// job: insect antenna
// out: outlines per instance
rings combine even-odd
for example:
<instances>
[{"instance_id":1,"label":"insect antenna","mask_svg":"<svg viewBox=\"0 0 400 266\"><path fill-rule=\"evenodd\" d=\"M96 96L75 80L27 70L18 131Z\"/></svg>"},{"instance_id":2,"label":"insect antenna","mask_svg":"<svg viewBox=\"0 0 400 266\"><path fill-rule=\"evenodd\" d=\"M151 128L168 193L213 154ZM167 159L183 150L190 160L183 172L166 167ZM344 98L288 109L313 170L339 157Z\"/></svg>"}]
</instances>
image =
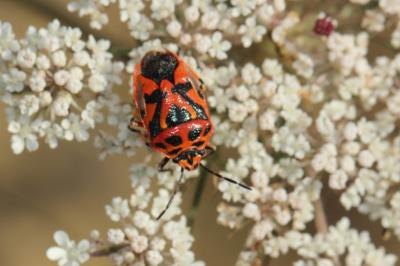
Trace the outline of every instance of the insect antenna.
<instances>
[{"instance_id":1,"label":"insect antenna","mask_svg":"<svg viewBox=\"0 0 400 266\"><path fill-rule=\"evenodd\" d=\"M166 206L162 212L160 213L156 219L157 221L163 216L170 206L175 196L179 189L180 184L183 177L184 169L185 168L181 168L181 174L177 182L176 182L174 190L170 197L170 198Z\"/></svg>"},{"instance_id":2,"label":"insect antenna","mask_svg":"<svg viewBox=\"0 0 400 266\"><path fill-rule=\"evenodd\" d=\"M227 181L234 184L239 185L239 186L248 190L252 190L252 188L251 187L246 185L242 183L227 177L223 176L220 174L208 168L204 165L200 163L200 166L207 171L212 174L218 177L219 178Z\"/></svg>"}]
</instances>

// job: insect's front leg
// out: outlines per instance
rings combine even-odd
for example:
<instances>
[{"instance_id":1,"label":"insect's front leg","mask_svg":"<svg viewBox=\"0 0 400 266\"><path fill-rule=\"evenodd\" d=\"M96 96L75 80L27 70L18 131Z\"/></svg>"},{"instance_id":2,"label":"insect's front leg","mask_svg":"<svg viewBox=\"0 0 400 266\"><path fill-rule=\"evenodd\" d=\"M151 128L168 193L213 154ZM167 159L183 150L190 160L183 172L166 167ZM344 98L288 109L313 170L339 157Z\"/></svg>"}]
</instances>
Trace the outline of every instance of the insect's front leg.
<instances>
[{"instance_id":1,"label":"insect's front leg","mask_svg":"<svg viewBox=\"0 0 400 266\"><path fill-rule=\"evenodd\" d=\"M166 169L164 168L170 160L170 158L166 157L164 157L160 162L158 166L158 171L161 172L172 172L172 169Z\"/></svg>"},{"instance_id":2,"label":"insect's front leg","mask_svg":"<svg viewBox=\"0 0 400 266\"><path fill-rule=\"evenodd\" d=\"M135 118L136 117L132 117L128 126L128 129L133 132L141 134L145 133L144 132L144 130L143 123Z\"/></svg>"},{"instance_id":3,"label":"insect's front leg","mask_svg":"<svg viewBox=\"0 0 400 266\"><path fill-rule=\"evenodd\" d=\"M204 159L205 158L209 156L215 152L215 148L211 146L207 145L205 148L205 152L206 151L202 158Z\"/></svg>"}]
</instances>

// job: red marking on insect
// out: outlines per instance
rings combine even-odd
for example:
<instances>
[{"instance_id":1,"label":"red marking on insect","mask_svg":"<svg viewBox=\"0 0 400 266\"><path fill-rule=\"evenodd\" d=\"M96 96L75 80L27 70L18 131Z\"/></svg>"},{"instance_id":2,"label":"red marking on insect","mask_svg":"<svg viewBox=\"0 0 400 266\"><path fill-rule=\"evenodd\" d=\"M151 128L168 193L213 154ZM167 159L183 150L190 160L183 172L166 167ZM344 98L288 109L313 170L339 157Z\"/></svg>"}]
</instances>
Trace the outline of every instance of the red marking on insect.
<instances>
[{"instance_id":1,"label":"red marking on insect","mask_svg":"<svg viewBox=\"0 0 400 266\"><path fill-rule=\"evenodd\" d=\"M325 17L317 19L314 26L314 32L319 35L329 36L333 31L335 27L334 23L330 17L329 16L325 16Z\"/></svg>"},{"instance_id":2,"label":"red marking on insect","mask_svg":"<svg viewBox=\"0 0 400 266\"><path fill-rule=\"evenodd\" d=\"M133 131L141 133L145 140L146 144L154 150L162 152L165 156L159 165L159 170L163 171L166 164L171 160L181 166L181 176L166 208L157 219L161 217L169 206L178 188L184 169L190 171L195 169L199 166L218 177L247 189L252 190L248 186L214 172L203 165L200 161L215 151L208 143L214 131L214 127L211 121L207 102L205 96L205 88L204 84L195 71L191 68L177 55L169 51L149 51L136 66L133 75L133 99L136 110L128 127Z\"/></svg>"}]
</instances>

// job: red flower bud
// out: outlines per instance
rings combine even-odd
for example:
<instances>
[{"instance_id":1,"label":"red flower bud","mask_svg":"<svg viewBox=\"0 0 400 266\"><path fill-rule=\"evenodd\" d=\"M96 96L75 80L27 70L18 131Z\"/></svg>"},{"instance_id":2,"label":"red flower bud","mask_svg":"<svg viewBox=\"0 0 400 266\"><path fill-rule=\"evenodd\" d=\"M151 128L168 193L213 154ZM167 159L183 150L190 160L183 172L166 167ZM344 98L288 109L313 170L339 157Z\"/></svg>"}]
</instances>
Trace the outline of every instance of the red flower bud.
<instances>
[{"instance_id":1,"label":"red flower bud","mask_svg":"<svg viewBox=\"0 0 400 266\"><path fill-rule=\"evenodd\" d=\"M323 17L325 18L320 18L316 20L314 27L314 32L319 35L329 36L332 32L333 31L335 26L334 26L333 22L330 17Z\"/></svg>"}]
</instances>

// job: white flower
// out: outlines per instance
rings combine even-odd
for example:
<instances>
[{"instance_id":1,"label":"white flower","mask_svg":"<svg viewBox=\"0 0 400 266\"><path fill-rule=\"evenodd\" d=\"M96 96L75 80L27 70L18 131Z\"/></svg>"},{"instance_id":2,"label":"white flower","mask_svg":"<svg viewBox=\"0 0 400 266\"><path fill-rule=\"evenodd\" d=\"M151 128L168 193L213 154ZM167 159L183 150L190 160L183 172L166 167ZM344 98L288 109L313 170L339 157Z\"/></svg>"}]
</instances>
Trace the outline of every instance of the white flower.
<instances>
[{"instance_id":1,"label":"white flower","mask_svg":"<svg viewBox=\"0 0 400 266\"><path fill-rule=\"evenodd\" d=\"M391 41L391 45L395 48L399 48L400 46L400 25L399 23L393 32L392 31Z\"/></svg>"},{"instance_id":2,"label":"white flower","mask_svg":"<svg viewBox=\"0 0 400 266\"><path fill-rule=\"evenodd\" d=\"M203 27L207 29L212 30L216 29L219 25L220 19L220 13L215 9L209 9L207 12L202 15L201 19L201 23Z\"/></svg>"},{"instance_id":3,"label":"white flower","mask_svg":"<svg viewBox=\"0 0 400 266\"><path fill-rule=\"evenodd\" d=\"M24 83L23 83L26 77L26 75L24 72L20 71L16 68L11 68L8 73L3 73L1 76L1 81L5 84L5 90L12 93L13 92L21 92L24 88Z\"/></svg>"},{"instance_id":4,"label":"white flower","mask_svg":"<svg viewBox=\"0 0 400 266\"><path fill-rule=\"evenodd\" d=\"M103 120L103 116L102 115L99 111L99 104L95 101L91 101L89 102L88 102L84 110L82 111L81 116L83 122L87 123L89 127L94 128L96 122L99 122Z\"/></svg>"},{"instance_id":5,"label":"white flower","mask_svg":"<svg viewBox=\"0 0 400 266\"><path fill-rule=\"evenodd\" d=\"M214 57L220 60L226 59L227 58L227 54L225 53L231 48L231 44L228 40L223 40L223 36L221 32L215 32L211 37L211 44L209 49L208 52L211 57Z\"/></svg>"},{"instance_id":6,"label":"white flower","mask_svg":"<svg viewBox=\"0 0 400 266\"><path fill-rule=\"evenodd\" d=\"M70 141L74 139L78 141L87 141L89 138L89 132L88 134L87 130L89 127L86 123L82 123L82 121L78 115L74 114L70 114L67 118L65 118L61 121L61 125L63 129L64 133L63 135L66 140Z\"/></svg>"},{"instance_id":7,"label":"white flower","mask_svg":"<svg viewBox=\"0 0 400 266\"><path fill-rule=\"evenodd\" d=\"M258 25L257 26L255 17L250 17L246 19L245 24L240 26L238 30L239 34L243 35L241 39L243 46L246 48L250 47L253 42L260 42L265 34L266 34L267 30L264 26Z\"/></svg>"},{"instance_id":8,"label":"white flower","mask_svg":"<svg viewBox=\"0 0 400 266\"><path fill-rule=\"evenodd\" d=\"M131 246L133 251L137 253L141 253L147 249L148 245L148 241L147 237L138 235L139 236L134 237L131 241Z\"/></svg>"},{"instance_id":9,"label":"white flower","mask_svg":"<svg viewBox=\"0 0 400 266\"><path fill-rule=\"evenodd\" d=\"M46 86L46 82L44 77L44 73L40 72L34 72L31 76L29 80L29 85L31 90L35 92L40 92L44 90Z\"/></svg>"},{"instance_id":10,"label":"white flower","mask_svg":"<svg viewBox=\"0 0 400 266\"><path fill-rule=\"evenodd\" d=\"M173 20L168 24L166 28L168 33L173 37L177 38L181 33L182 26L177 20Z\"/></svg>"},{"instance_id":11,"label":"white flower","mask_svg":"<svg viewBox=\"0 0 400 266\"><path fill-rule=\"evenodd\" d=\"M231 102L229 109L228 108L229 113L229 117L231 121L236 122L243 122L246 117L248 113L248 108L243 104L235 102Z\"/></svg>"},{"instance_id":12,"label":"white flower","mask_svg":"<svg viewBox=\"0 0 400 266\"><path fill-rule=\"evenodd\" d=\"M42 70L46 70L50 68L51 64L50 65L50 61L46 55L42 54L38 56L36 62L37 67Z\"/></svg>"},{"instance_id":13,"label":"white flower","mask_svg":"<svg viewBox=\"0 0 400 266\"><path fill-rule=\"evenodd\" d=\"M72 102L72 98L70 94L66 92L60 92L57 97L52 104L52 111L54 115L64 117L68 115L69 113L69 109Z\"/></svg>"},{"instance_id":14,"label":"white flower","mask_svg":"<svg viewBox=\"0 0 400 266\"><path fill-rule=\"evenodd\" d=\"M1 38L0 47L0 51L1 49L0 55L2 59L7 61L12 59L13 53L17 51L21 48L20 47L19 43L15 40L15 35L13 32L12 26L9 23L0 21L0 40Z\"/></svg>"},{"instance_id":15,"label":"white flower","mask_svg":"<svg viewBox=\"0 0 400 266\"><path fill-rule=\"evenodd\" d=\"M78 51L80 52L75 52L73 56L73 62L79 66L83 67L84 66L88 64L91 60L90 56L87 51Z\"/></svg>"},{"instance_id":16,"label":"white flower","mask_svg":"<svg viewBox=\"0 0 400 266\"><path fill-rule=\"evenodd\" d=\"M366 28L371 31L374 31L379 32L383 30L385 25L385 21L386 19L384 14L378 10L367 10L365 13L365 15L362 21L362 26Z\"/></svg>"},{"instance_id":17,"label":"white flower","mask_svg":"<svg viewBox=\"0 0 400 266\"><path fill-rule=\"evenodd\" d=\"M76 245L74 241L70 240L67 234L63 231L58 231L54 233L54 239L58 246L49 248L47 251L47 256L50 260L57 261L59 266L77 266L85 262L89 259L89 249L90 251L89 241L85 240L82 240Z\"/></svg>"},{"instance_id":18,"label":"white flower","mask_svg":"<svg viewBox=\"0 0 400 266\"><path fill-rule=\"evenodd\" d=\"M96 73L94 74L92 74L89 79L89 88L94 92L100 92L104 91L107 85L107 81L105 77L103 75Z\"/></svg>"},{"instance_id":19,"label":"white flower","mask_svg":"<svg viewBox=\"0 0 400 266\"><path fill-rule=\"evenodd\" d=\"M339 189L343 189L346 187L346 183L348 179L346 172L341 169L340 169L329 176L329 186L334 189L341 190Z\"/></svg>"},{"instance_id":20,"label":"white flower","mask_svg":"<svg viewBox=\"0 0 400 266\"><path fill-rule=\"evenodd\" d=\"M371 151L367 150L363 150L359 153L358 157L358 161L361 166L369 168L370 166L371 168L375 161L375 158Z\"/></svg>"},{"instance_id":21,"label":"white flower","mask_svg":"<svg viewBox=\"0 0 400 266\"><path fill-rule=\"evenodd\" d=\"M207 53L210 48L212 44L211 39L208 35L197 34L196 33L194 37L195 43L195 47L198 52L203 53Z\"/></svg>"},{"instance_id":22,"label":"white flower","mask_svg":"<svg viewBox=\"0 0 400 266\"><path fill-rule=\"evenodd\" d=\"M260 211L257 205L253 203L248 203L244 206L243 211L243 215L248 218L252 219L256 221L258 221L261 217Z\"/></svg>"},{"instance_id":23,"label":"white flower","mask_svg":"<svg viewBox=\"0 0 400 266\"><path fill-rule=\"evenodd\" d=\"M379 2L379 6L386 12L390 14L400 13L400 5L399 1L395 0L382 0Z\"/></svg>"},{"instance_id":24,"label":"white flower","mask_svg":"<svg viewBox=\"0 0 400 266\"><path fill-rule=\"evenodd\" d=\"M110 243L118 245L119 244L123 243L124 239L125 239L125 235L123 231L119 229L109 229L107 234L108 238L108 240Z\"/></svg>"},{"instance_id":25,"label":"white flower","mask_svg":"<svg viewBox=\"0 0 400 266\"><path fill-rule=\"evenodd\" d=\"M67 7L70 12L74 12L79 10L79 16L90 16L90 26L93 28L98 30L108 23L108 17L106 13L101 13L101 9L109 5L110 2L114 2L113 0L109 1L103 0L99 1L95 0L80 0L76 2L70 2Z\"/></svg>"},{"instance_id":26,"label":"white flower","mask_svg":"<svg viewBox=\"0 0 400 266\"><path fill-rule=\"evenodd\" d=\"M268 130L272 131L276 129L276 122L278 118L278 115L276 111L271 109L267 110L267 111L260 115L259 120L259 125L262 130Z\"/></svg>"},{"instance_id":27,"label":"white flower","mask_svg":"<svg viewBox=\"0 0 400 266\"><path fill-rule=\"evenodd\" d=\"M262 64L262 68L264 75L271 77L272 79L277 81L281 81L283 77L283 71L282 67L276 59L270 59L268 58L264 60Z\"/></svg>"},{"instance_id":28,"label":"white flower","mask_svg":"<svg viewBox=\"0 0 400 266\"><path fill-rule=\"evenodd\" d=\"M151 17L157 20L162 20L170 16L175 10L175 5L181 1L167 0L153 0L151 3L151 9L152 13Z\"/></svg>"},{"instance_id":29,"label":"white flower","mask_svg":"<svg viewBox=\"0 0 400 266\"><path fill-rule=\"evenodd\" d=\"M145 228L148 224L151 218L150 215L142 211L136 211L133 217L133 221L134 225L138 227L139 228Z\"/></svg>"},{"instance_id":30,"label":"white flower","mask_svg":"<svg viewBox=\"0 0 400 266\"><path fill-rule=\"evenodd\" d=\"M36 53L34 52L30 49L23 49L18 52L17 58L17 62L21 68L32 68L34 65L36 61Z\"/></svg>"},{"instance_id":31,"label":"white flower","mask_svg":"<svg viewBox=\"0 0 400 266\"><path fill-rule=\"evenodd\" d=\"M304 174L304 170L300 167L299 162L294 159L283 159L279 161L279 173L282 177L287 179L289 183L294 184L298 179L302 178Z\"/></svg>"},{"instance_id":32,"label":"white flower","mask_svg":"<svg viewBox=\"0 0 400 266\"><path fill-rule=\"evenodd\" d=\"M132 37L139 40L146 40L150 37L150 33L153 28L154 28L154 24L152 22L149 18L138 13L133 16L130 19L128 26L130 28Z\"/></svg>"},{"instance_id":33,"label":"white flower","mask_svg":"<svg viewBox=\"0 0 400 266\"><path fill-rule=\"evenodd\" d=\"M65 53L63 52L65 51L56 51L52 56L52 61L55 66L59 67L63 67L65 66L67 62L67 58Z\"/></svg>"},{"instance_id":34,"label":"white flower","mask_svg":"<svg viewBox=\"0 0 400 266\"><path fill-rule=\"evenodd\" d=\"M356 168L355 161L353 157L349 155L346 155L341 158L340 159L340 165L341 169L343 169L346 173L350 174L354 172Z\"/></svg>"},{"instance_id":35,"label":"white flower","mask_svg":"<svg viewBox=\"0 0 400 266\"><path fill-rule=\"evenodd\" d=\"M236 16L242 15L245 16L249 15L252 11L253 10L255 9L257 2L256 0L230 0L231 4L234 6L233 10L233 14Z\"/></svg>"},{"instance_id":36,"label":"white flower","mask_svg":"<svg viewBox=\"0 0 400 266\"><path fill-rule=\"evenodd\" d=\"M258 67L257 68L254 64L248 63L242 68L241 74L242 78L245 83L250 85L252 84L256 84L261 80L262 76L260 71Z\"/></svg>"},{"instance_id":37,"label":"white flower","mask_svg":"<svg viewBox=\"0 0 400 266\"><path fill-rule=\"evenodd\" d=\"M377 132L377 130L376 126L373 122L369 121L366 120L364 116L357 124L358 130L359 135L362 142L365 143L369 143L373 141L376 136Z\"/></svg>"},{"instance_id":38,"label":"white flower","mask_svg":"<svg viewBox=\"0 0 400 266\"><path fill-rule=\"evenodd\" d=\"M344 133L344 137L347 139L345 140L351 141L356 139L358 133L358 129L356 124L354 122L350 122L346 124L343 131Z\"/></svg>"},{"instance_id":39,"label":"white flower","mask_svg":"<svg viewBox=\"0 0 400 266\"><path fill-rule=\"evenodd\" d=\"M37 150L39 145L37 139L37 135L36 135L32 126L29 122L29 118L25 116L21 116L19 121L11 121L8 127L8 131L13 134L11 140L11 148L15 154L20 154L25 148L29 151L33 151Z\"/></svg>"},{"instance_id":40,"label":"white flower","mask_svg":"<svg viewBox=\"0 0 400 266\"><path fill-rule=\"evenodd\" d=\"M19 108L22 115L32 116L34 114L39 110L39 98L33 95L26 94L21 100Z\"/></svg>"},{"instance_id":41,"label":"white flower","mask_svg":"<svg viewBox=\"0 0 400 266\"><path fill-rule=\"evenodd\" d=\"M64 70L58 70L54 75L54 80L56 84L60 86L64 86L68 81L70 77L70 73L68 71Z\"/></svg>"},{"instance_id":42,"label":"white flower","mask_svg":"<svg viewBox=\"0 0 400 266\"><path fill-rule=\"evenodd\" d=\"M301 53L300 53L297 59L293 63L293 67L299 75L300 75L306 78L311 78L314 72L314 63L311 58L311 57L305 54Z\"/></svg>"},{"instance_id":43,"label":"white flower","mask_svg":"<svg viewBox=\"0 0 400 266\"><path fill-rule=\"evenodd\" d=\"M155 266L161 264L163 262L163 258L159 251L154 250L150 250L146 252L146 259L151 266Z\"/></svg>"},{"instance_id":44,"label":"white flower","mask_svg":"<svg viewBox=\"0 0 400 266\"><path fill-rule=\"evenodd\" d=\"M120 13L120 18L122 22L126 22L127 21L132 17L136 16L137 13L145 8L145 6L142 0L121 0L119 1Z\"/></svg>"},{"instance_id":45,"label":"white flower","mask_svg":"<svg viewBox=\"0 0 400 266\"><path fill-rule=\"evenodd\" d=\"M128 217L129 213L130 215L130 210L128 205L128 201L119 197L116 197L112 199L112 204L110 205L106 205L105 208L107 214L110 218L113 221L117 222L124 218Z\"/></svg>"},{"instance_id":46,"label":"white flower","mask_svg":"<svg viewBox=\"0 0 400 266\"><path fill-rule=\"evenodd\" d=\"M200 14L199 10L197 6L192 5L185 9L184 13L186 21L190 22L188 23L193 23L197 21L200 15Z\"/></svg>"}]
</instances>

